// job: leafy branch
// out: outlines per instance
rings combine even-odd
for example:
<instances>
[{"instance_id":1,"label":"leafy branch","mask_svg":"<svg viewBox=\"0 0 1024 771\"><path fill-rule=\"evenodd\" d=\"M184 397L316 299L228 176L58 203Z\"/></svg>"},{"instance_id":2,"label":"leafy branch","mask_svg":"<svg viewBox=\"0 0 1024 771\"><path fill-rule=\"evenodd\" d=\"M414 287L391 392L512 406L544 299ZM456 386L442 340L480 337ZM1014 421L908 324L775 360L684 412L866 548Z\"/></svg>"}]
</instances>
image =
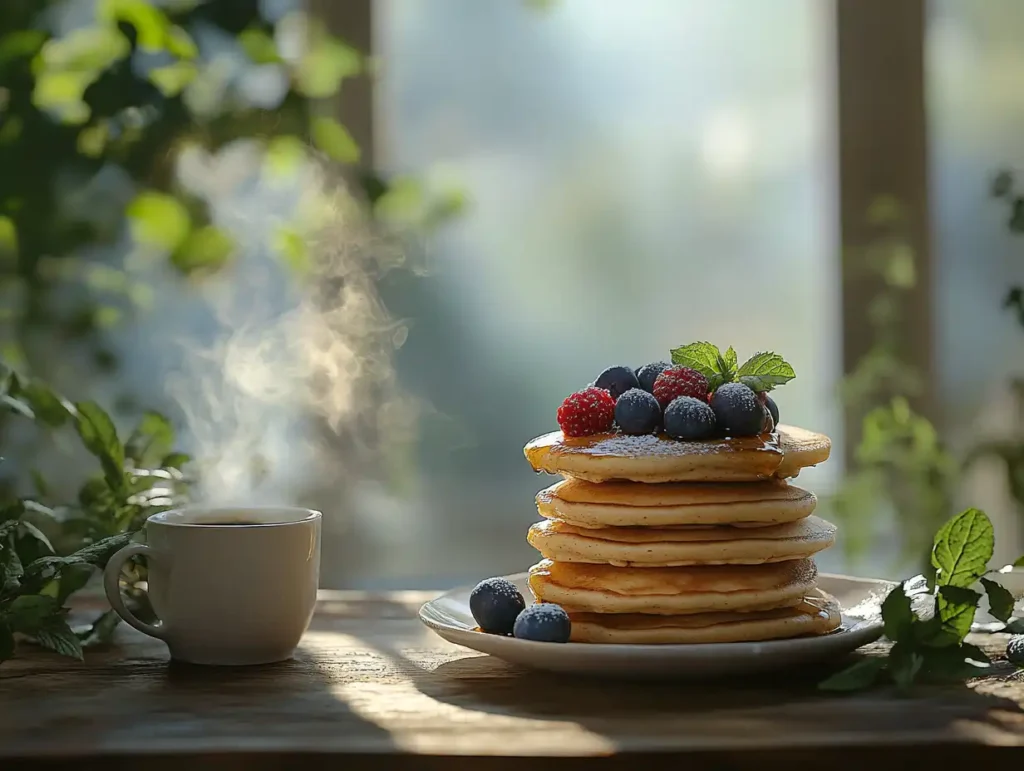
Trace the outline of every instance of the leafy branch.
<instances>
[{"instance_id":1,"label":"leafy branch","mask_svg":"<svg viewBox=\"0 0 1024 771\"><path fill-rule=\"evenodd\" d=\"M824 680L819 686L825 690L840 691L859 690L886 678L903 689L918 680L943 681L971 678L982 674L990 663L987 655L976 646L965 642L983 593L988 595L990 613L1002 622L1010 621L1015 601L1012 594L989 576L993 573L988 566L994 551L994 532L988 516L978 509L968 509L947 522L935 535L930 562L935 571L932 586L921 575L901 583L892 589L880 606L885 636L894 643L887 656L865 658Z\"/></svg>"},{"instance_id":2,"label":"leafy branch","mask_svg":"<svg viewBox=\"0 0 1024 771\"><path fill-rule=\"evenodd\" d=\"M713 344L706 342L696 342L670 350L673 364L690 368L702 374L708 379L710 390L714 391L722 385L731 382L742 382L756 392L765 392L787 383L795 377L794 369L780 355L770 352L757 353L740 366L736 366L739 358L731 345L724 354Z\"/></svg>"},{"instance_id":3,"label":"leafy branch","mask_svg":"<svg viewBox=\"0 0 1024 771\"><path fill-rule=\"evenodd\" d=\"M79 490L76 501L50 506L43 499L48 489L43 479L36 477L37 498L15 498L0 502L0 662L13 656L18 636L66 656L82 657L82 646L107 642L117 625L118 617L110 610L76 632L68 625L66 602L70 596L84 587L116 551L128 543L147 517L181 502L188 482L181 469L189 457L172 451L175 433L170 423L157 413L147 412L123 444L109 415L94 402L69 403L40 381L26 379L0 364L0 409L54 430L72 426L84 447L98 462L102 473L90 477ZM128 564L121 576L132 611L151 621L154 615L140 586L147 576L142 566ZM74 543L70 553L59 554L44 529Z\"/></svg>"}]
</instances>

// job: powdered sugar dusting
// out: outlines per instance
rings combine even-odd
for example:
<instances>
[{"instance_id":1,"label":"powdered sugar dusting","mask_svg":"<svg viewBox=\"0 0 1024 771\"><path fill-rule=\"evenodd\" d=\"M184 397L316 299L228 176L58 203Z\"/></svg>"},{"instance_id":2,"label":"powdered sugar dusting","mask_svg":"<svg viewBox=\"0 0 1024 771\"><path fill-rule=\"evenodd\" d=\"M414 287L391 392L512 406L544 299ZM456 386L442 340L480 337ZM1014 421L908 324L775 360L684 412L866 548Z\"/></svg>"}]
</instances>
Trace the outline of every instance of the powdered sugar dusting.
<instances>
[{"instance_id":1,"label":"powdered sugar dusting","mask_svg":"<svg viewBox=\"0 0 1024 771\"><path fill-rule=\"evenodd\" d=\"M618 457L687 457L734 453L740 451L761 451L779 453L779 448L775 442L757 437L686 442L675 440L662 435L651 435L603 434L577 439L564 437L561 432L551 432L532 441L527 448L551 447L553 451L562 454L579 454L591 456Z\"/></svg>"}]
</instances>

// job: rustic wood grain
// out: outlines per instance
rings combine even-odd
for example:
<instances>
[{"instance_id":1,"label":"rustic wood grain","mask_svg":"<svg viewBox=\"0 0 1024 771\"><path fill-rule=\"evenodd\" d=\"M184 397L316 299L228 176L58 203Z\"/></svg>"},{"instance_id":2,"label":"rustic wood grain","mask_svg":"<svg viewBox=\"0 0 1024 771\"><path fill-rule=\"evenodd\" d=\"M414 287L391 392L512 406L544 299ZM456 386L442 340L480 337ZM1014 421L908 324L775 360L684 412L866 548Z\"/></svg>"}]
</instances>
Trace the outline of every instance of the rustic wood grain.
<instances>
[{"instance_id":1,"label":"rustic wood grain","mask_svg":"<svg viewBox=\"0 0 1024 771\"><path fill-rule=\"evenodd\" d=\"M115 646L92 652L83 664L26 648L0 668L0 768L61 766L117 768L137 765L144 755L147 768L288 769L300 758L313 764L378 767L386 755L388 768L506 768L514 756L532 756L531 769L544 759L558 758L558 768L576 768L571 758L602 758L602 764L624 768L642 754L647 765L672 764L684 756L689 767L772 767L801 762L855 768L878 758L920 760L925 754L948 763L959 754L997 753L1024 745L1024 684L1007 664L997 665L993 674L968 685L920 688L903 697L886 688L849 696L823 695L814 688L820 669L708 684L618 682L564 677L523 670L444 642L420 625L414 615L426 594L409 592L381 595L326 593L295 661L244 669L206 668L170 663L163 644L123 628ZM993 653L1001 653L1005 638L983 635L975 641Z\"/></svg>"}]
</instances>

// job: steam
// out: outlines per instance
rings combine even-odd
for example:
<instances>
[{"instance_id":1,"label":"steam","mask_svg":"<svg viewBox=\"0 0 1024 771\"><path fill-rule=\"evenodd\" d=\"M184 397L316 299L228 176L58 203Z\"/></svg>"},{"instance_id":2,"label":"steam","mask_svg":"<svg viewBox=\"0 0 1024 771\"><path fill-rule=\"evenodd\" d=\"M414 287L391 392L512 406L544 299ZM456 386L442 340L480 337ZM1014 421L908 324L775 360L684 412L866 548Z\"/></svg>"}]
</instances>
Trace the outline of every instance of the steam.
<instances>
[{"instance_id":1,"label":"steam","mask_svg":"<svg viewBox=\"0 0 1024 771\"><path fill-rule=\"evenodd\" d=\"M374 230L361 206L340 182L316 169L303 176L296 210L303 220L304 259L290 266L267 254L266 244L274 237L265 224L277 218L254 216L251 201L217 213L241 241L242 259L217 281L208 298L216 318L216 333L202 344L194 338L180 341L181 367L167 382L167 391L181 408L194 457L195 497L204 504L234 505L257 502L293 502L324 477L332 483L380 469L380 462L396 444L411 440L414 405L400 393L392 364L393 351L406 340L407 327L389 315L376 290L380 276L404 262L401 250Z\"/></svg>"}]
</instances>

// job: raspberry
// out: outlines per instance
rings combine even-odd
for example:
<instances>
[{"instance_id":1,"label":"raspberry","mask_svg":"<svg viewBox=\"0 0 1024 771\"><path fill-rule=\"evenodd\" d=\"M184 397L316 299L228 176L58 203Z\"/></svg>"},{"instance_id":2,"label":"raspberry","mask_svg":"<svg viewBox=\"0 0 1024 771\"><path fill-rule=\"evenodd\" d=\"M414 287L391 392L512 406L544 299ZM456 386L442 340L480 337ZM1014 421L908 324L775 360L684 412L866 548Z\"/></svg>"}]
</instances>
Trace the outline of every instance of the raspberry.
<instances>
[{"instance_id":1,"label":"raspberry","mask_svg":"<svg viewBox=\"0 0 1024 771\"><path fill-rule=\"evenodd\" d=\"M608 431L613 427L616 401L606 389L591 386L568 396L557 411L558 424L566 437L580 437Z\"/></svg>"},{"instance_id":2,"label":"raspberry","mask_svg":"<svg viewBox=\"0 0 1024 771\"><path fill-rule=\"evenodd\" d=\"M653 393L663 408L680 396L689 396L705 402L708 402L709 385L708 381L704 375L692 369L684 367L673 367L662 372L654 382Z\"/></svg>"}]
</instances>

